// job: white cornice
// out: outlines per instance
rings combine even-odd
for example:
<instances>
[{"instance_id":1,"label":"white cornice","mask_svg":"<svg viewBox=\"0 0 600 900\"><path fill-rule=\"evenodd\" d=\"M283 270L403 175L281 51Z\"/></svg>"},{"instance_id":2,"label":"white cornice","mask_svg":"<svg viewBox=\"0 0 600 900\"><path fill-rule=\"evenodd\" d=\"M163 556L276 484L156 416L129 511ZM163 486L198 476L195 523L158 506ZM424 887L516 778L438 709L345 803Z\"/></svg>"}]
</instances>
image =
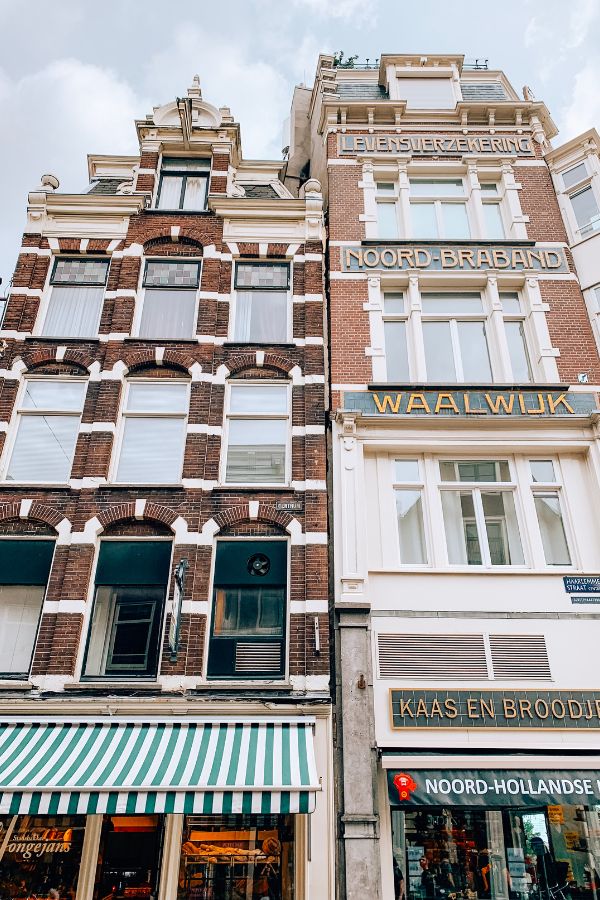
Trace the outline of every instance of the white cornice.
<instances>
[{"instance_id":1,"label":"white cornice","mask_svg":"<svg viewBox=\"0 0 600 900\"><path fill-rule=\"evenodd\" d=\"M140 213L145 208L146 198L145 194L116 195L84 194L56 194L40 191L29 193L28 201L26 232L31 233L42 233L56 236L77 234L81 237L99 237L113 239L123 237L126 233L130 216Z\"/></svg>"}]
</instances>

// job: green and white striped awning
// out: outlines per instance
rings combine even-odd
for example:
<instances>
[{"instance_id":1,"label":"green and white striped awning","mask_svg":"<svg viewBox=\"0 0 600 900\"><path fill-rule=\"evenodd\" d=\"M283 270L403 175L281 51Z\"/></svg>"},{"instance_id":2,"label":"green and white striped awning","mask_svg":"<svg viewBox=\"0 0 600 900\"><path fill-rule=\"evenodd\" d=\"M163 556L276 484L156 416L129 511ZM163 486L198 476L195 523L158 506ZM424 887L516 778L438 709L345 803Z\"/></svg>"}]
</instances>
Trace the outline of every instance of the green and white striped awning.
<instances>
[{"instance_id":1,"label":"green and white striped awning","mask_svg":"<svg viewBox=\"0 0 600 900\"><path fill-rule=\"evenodd\" d=\"M153 813L306 813L314 811L315 792L320 789L314 757L312 718L281 718L276 719L132 721L109 719L97 720L25 720L3 719L0 723L0 814Z\"/></svg>"}]
</instances>

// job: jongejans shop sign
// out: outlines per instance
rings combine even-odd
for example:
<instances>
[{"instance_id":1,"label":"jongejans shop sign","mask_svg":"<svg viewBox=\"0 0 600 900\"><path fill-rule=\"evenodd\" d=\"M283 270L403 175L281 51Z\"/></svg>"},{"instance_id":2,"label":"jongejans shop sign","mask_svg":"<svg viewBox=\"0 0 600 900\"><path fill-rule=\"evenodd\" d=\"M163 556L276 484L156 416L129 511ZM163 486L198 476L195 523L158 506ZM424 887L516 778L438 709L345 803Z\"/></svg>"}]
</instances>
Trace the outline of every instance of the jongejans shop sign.
<instances>
[{"instance_id":1,"label":"jongejans shop sign","mask_svg":"<svg viewBox=\"0 0 600 900\"><path fill-rule=\"evenodd\" d=\"M438 417L471 416L475 415L508 417L531 416L553 417L586 416L597 408L596 394L561 391L549 391L445 390L414 391L406 387L400 390L380 391L344 392L343 404L346 410L357 411L366 416L427 416Z\"/></svg>"},{"instance_id":2,"label":"jongejans shop sign","mask_svg":"<svg viewBox=\"0 0 600 900\"><path fill-rule=\"evenodd\" d=\"M343 155L362 153L392 154L399 153L429 156L455 156L467 153L486 154L505 154L530 157L535 155L530 136L509 134L491 136L481 135L415 134L373 134L369 135L353 134L340 134L338 141L339 153Z\"/></svg>"},{"instance_id":3,"label":"jongejans shop sign","mask_svg":"<svg viewBox=\"0 0 600 900\"><path fill-rule=\"evenodd\" d=\"M418 770L407 768L388 771L388 793L391 805L396 807L415 806L475 806L496 807L508 806L541 807L549 805L594 805L600 803L600 780L598 771L574 770L538 770L534 772L521 770Z\"/></svg>"},{"instance_id":4,"label":"jongejans shop sign","mask_svg":"<svg viewBox=\"0 0 600 900\"><path fill-rule=\"evenodd\" d=\"M569 270L564 249L540 245L530 246L515 246L500 244L430 244L404 242L400 245L380 245L348 247L340 248L342 272L359 272L375 270L396 271L414 269L425 271L485 271L490 269L503 270L548 272L566 274Z\"/></svg>"}]
</instances>

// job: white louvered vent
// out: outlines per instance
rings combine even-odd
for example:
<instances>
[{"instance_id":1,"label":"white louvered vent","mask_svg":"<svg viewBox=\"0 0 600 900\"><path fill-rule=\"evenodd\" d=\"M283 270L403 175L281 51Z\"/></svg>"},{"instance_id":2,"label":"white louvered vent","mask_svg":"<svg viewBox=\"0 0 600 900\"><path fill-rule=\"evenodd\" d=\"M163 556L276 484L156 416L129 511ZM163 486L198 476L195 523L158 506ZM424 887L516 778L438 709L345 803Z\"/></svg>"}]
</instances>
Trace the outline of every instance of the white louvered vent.
<instances>
[{"instance_id":1,"label":"white louvered vent","mask_svg":"<svg viewBox=\"0 0 600 900\"><path fill-rule=\"evenodd\" d=\"M434 635L412 634L378 634L378 647L379 674L381 678L441 679L455 680L472 679L488 679L488 674L483 634L438 634Z\"/></svg>"},{"instance_id":2,"label":"white louvered vent","mask_svg":"<svg viewBox=\"0 0 600 900\"><path fill-rule=\"evenodd\" d=\"M237 642L236 647L235 672L260 672L271 673L280 671L281 663L281 645L274 643L251 643Z\"/></svg>"},{"instance_id":3,"label":"white louvered vent","mask_svg":"<svg viewBox=\"0 0 600 900\"><path fill-rule=\"evenodd\" d=\"M545 639L543 635L490 634L489 638L492 661L495 679L551 679L551 673Z\"/></svg>"}]
</instances>

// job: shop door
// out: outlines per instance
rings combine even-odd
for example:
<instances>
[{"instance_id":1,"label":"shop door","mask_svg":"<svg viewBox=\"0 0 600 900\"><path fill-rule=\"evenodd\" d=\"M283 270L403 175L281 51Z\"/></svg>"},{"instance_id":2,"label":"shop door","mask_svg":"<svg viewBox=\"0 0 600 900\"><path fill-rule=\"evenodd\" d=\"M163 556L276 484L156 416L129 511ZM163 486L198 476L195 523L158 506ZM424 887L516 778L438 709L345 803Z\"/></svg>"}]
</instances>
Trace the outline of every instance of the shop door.
<instances>
[{"instance_id":1,"label":"shop door","mask_svg":"<svg viewBox=\"0 0 600 900\"><path fill-rule=\"evenodd\" d=\"M141 816L105 816L103 825L94 895L94 900L154 900L158 893L163 826L163 817L157 815Z\"/></svg>"},{"instance_id":2,"label":"shop door","mask_svg":"<svg viewBox=\"0 0 600 900\"><path fill-rule=\"evenodd\" d=\"M560 806L548 806L550 840L559 877L568 882L571 896L596 900L599 890L598 871L599 855L599 828L598 807L593 807L586 811L583 806L568 805Z\"/></svg>"}]
</instances>

